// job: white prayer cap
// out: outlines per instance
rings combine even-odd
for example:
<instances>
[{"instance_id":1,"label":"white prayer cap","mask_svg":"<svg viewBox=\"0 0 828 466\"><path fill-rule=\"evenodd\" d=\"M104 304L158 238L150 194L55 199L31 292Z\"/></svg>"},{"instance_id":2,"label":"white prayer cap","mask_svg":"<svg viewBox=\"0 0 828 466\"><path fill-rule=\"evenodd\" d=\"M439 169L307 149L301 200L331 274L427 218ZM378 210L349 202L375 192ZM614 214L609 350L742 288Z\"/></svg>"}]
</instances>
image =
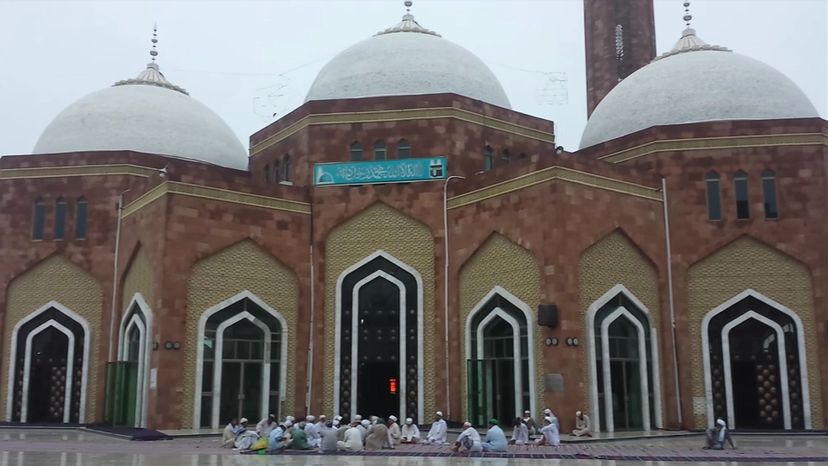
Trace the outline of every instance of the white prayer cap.
<instances>
[{"instance_id":1,"label":"white prayer cap","mask_svg":"<svg viewBox=\"0 0 828 466\"><path fill-rule=\"evenodd\" d=\"M552 414L552 410L548 408L544 409L543 413L547 415L548 415Z\"/></svg>"},{"instance_id":2,"label":"white prayer cap","mask_svg":"<svg viewBox=\"0 0 828 466\"><path fill-rule=\"evenodd\" d=\"M413 423L413 419L411 418L406 418L406 424L411 424Z\"/></svg>"},{"instance_id":3,"label":"white prayer cap","mask_svg":"<svg viewBox=\"0 0 828 466\"><path fill-rule=\"evenodd\" d=\"M443 417L443 415L442 411L438 411L434 414L436 414L436 416Z\"/></svg>"},{"instance_id":4,"label":"white prayer cap","mask_svg":"<svg viewBox=\"0 0 828 466\"><path fill-rule=\"evenodd\" d=\"M293 424L294 423L290 420L286 420L284 423L284 426L287 428L291 427Z\"/></svg>"},{"instance_id":5,"label":"white prayer cap","mask_svg":"<svg viewBox=\"0 0 828 466\"><path fill-rule=\"evenodd\" d=\"M392 422L396 422L398 420L396 416L392 415L390 416L389 417L389 418Z\"/></svg>"},{"instance_id":6,"label":"white prayer cap","mask_svg":"<svg viewBox=\"0 0 828 466\"><path fill-rule=\"evenodd\" d=\"M316 419L315 416L311 415L309 415L305 417L307 422L312 422Z\"/></svg>"},{"instance_id":7,"label":"white prayer cap","mask_svg":"<svg viewBox=\"0 0 828 466\"><path fill-rule=\"evenodd\" d=\"M241 424L248 423L248 419L243 417L239 420L240 425Z\"/></svg>"},{"instance_id":8,"label":"white prayer cap","mask_svg":"<svg viewBox=\"0 0 828 466\"><path fill-rule=\"evenodd\" d=\"M338 427L340 425L340 421L336 419L335 418L332 422L332 424L334 427Z\"/></svg>"},{"instance_id":9,"label":"white prayer cap","mask_svg":"<svg viewBox=\"0 0 828 466\"><path fill-rule=\"evenodd\" d=\"M553 419L550 417L545 417L544 420L550 424L554 423L553 422Z\"/></svg>"},{"instance_id":10,"label":"white prayer cap","mask_svg":"<svg viewBox=\"0 0 828 466\"><path fill-rule=\"evenodd\" d=\"M291 416L286 416L286 420L291 422L295 420L295 417Z\"/></svg>"},{"instance_id":11,"label":"white prayer cap","mask_svg":"<svg viewBox=\"0 0 828 466\"><path fill-rule=\"evenodd\" d=\"M362 416L358 414L356 414L353 419L355 421L360 421L362 420Z\"/></svg>"},{"instance_id":12,"label":"white prayer cap","mask_svg":"<svg viewBox=\"0 0 828 466\"><path fill-rule=\"evenodd\" d=\"M362 420L361 423L364 427L368 427L371 424L369 420Z\"/></svg>"},{"instance_id":13,"label":"white prayer cap","mask_svg":"<svg viewBox=\"0 0 828 466\"><path fill-rule=\"evenodd\" d=\"M721 426L724 427L726 424L724 420L720 418L721 419L718 419L716 423Z\"/></svg>"},{"instance_id":14,"label":"white prayer cap","mask_svg":"<svg viewBox=\"0 0 828 466\"><path fill-rule=\"evenodd\" d=\"M464 428L468 428L472 426L473 425L469 422L468 421L464 422L463 426Z\"/></svg>"},{"instance_id":15,"label":"white prayer cap","mask_svg":"<svg viewBox=\"0 0 828 466\"><path fill-rule=\"evenodd\" d=\"M319 419L320 421L326 419L326 415L322 414L319 417Z\"/></svg>"},{"instance_id":16,"label":"white prayer cap","mask_svg":"<svg viewBox=\"0 0 828 466\"><path fill-rule=\"evenodd\" d=\"M576 411L576 416L581 416L582 412L580 411Z\"/></svg>"},{"instance_id":17,"label":"white prayer cap","mask_svg":"<svg viewBox=\"0 0 828 466\"><path fill-rule=\"evenodd\" d=\"M530 410L524 410L524 415L529 415L531 414Z\"/></svg>"}]
</instances>

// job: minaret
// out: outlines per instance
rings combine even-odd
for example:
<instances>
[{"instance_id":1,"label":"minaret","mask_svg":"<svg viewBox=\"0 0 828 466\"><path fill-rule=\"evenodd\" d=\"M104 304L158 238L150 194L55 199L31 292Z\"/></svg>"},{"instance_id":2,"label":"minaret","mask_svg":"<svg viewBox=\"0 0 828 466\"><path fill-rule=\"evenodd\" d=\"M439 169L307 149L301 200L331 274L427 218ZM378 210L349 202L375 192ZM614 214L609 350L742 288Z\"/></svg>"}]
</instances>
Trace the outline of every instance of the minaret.
<instances>
[{"instance_id":1,"label":"minaret","mask_svg":"<svg viewBox=\"0 0 828 466\"><path fill-rule=\"evenodd\" d=\"M612 89L617 83L648 63L656 57L653 0L584 0L585 42L587 90L587 108L589 116L598 104ZM685 8L689 7L689 2L685 2Z\"/></svg>"}]
</instances>

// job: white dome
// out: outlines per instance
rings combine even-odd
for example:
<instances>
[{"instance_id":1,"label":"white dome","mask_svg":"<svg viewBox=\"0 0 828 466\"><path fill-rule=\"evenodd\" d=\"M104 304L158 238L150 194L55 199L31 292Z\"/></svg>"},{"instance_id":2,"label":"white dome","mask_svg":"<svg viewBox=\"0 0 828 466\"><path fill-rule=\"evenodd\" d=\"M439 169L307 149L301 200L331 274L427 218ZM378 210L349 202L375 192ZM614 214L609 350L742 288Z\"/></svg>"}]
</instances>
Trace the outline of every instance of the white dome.
<instances>
[{"instance_id":1,"label":"white dome","mask_svg":"<svg viewBox=\"0 0 828 466\"><path fill-rule=\"evenodd\" d=\"M182 89L169 83L157 69L157 65L152 64L136 79L119 82L114 86L90 94L73 103L54 118L41 135L33 150L34 154L92 151L127 150L185 158L238 169L247 169L247 153L238 138L222 119L206 106L191 97Z\"/></svg>"},{"instance_id":2,"label":"white dome","mask_svg":"<svg viewBox=\"0 0 828 466\"><path fill-rule=\"evenodd\" d=\"M471 52L418 25L410 14L406 14L400 24L352 46L339 54L326 64L317 76L304 101L366 97L454 93L510 109L510 103L499 81L487 66Z\"/></svg>"},{"instance_id":3,"label":"white dome","mask_svg":"<svg viewBox=\"0 0 828 466\"><path fill-rule=\"evenodd\" d=\"M584 148L654 126L710 121L778 119L810 117L819 117L816 109L794 82L777 70L757 60L731 52L723 47L707 45L696 37L692 29L688 29L675 48L621 81L597 106L588 121L579 146Z\"/></svg>"}]
</instances>

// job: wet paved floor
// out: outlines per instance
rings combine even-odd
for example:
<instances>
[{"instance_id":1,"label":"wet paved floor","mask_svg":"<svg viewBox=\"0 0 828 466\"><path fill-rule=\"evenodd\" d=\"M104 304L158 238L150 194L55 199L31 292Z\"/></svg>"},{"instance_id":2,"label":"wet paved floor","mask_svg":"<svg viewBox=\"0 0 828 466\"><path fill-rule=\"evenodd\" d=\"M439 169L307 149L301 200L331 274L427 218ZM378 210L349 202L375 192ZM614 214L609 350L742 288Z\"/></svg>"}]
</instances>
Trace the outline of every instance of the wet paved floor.
<instances>
[{"instance_id":1,"label":"wet paved floor","mask_svg":"<svg viewBox=\"0 0 828 466\"><path fill-rule=\"evenodd\" d=\"M712 452L700 449L701 436L625 440L603 443L564 445L557 449L549 448L519 447L510 451L510 455L564 455L569 458L471 458L448 456L448 447L413 446L391 452L386 451L377 453L407 456L331 456L301 454L272 456L244 455L219 448L217 438L194 438L152 442L132 442L81 431L16 430L0 430L0 466L83 465L123 466L175 465L238 466L300 465L377 466L381 465L404 466L449 466L453 465L498 466L521 465L526 466L566 464L585 466L624 466L637 464L674 466L699 463L728 465L753 464L774 464L773 459L784 459L783 464L828 464L828 436L777 437L773 436L736 436L738 451ZM797 458L818 458L822 461L791 461ZM575 459L575 455L588 455L588 459Z\"/></svg>"}]
</instances>

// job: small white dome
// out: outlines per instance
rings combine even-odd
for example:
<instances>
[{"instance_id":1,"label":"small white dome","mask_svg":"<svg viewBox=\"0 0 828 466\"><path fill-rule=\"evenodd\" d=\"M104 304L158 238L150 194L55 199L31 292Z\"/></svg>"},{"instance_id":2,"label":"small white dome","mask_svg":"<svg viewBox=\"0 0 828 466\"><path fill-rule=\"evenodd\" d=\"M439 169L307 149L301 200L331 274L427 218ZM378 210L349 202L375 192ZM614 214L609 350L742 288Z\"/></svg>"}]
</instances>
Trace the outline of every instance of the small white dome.
<instances>
[{"instance_id":1,"label":"small white dome","mask_svg":"<svg viewBox=\"0 0 828 466\"><path fill-rule=\"evenodd\" d=\"M304 101L366 97L454 93L506 108L511 108L509 101L498 79L480 59L467 50L421 27L410 14L406 14L401 23L354 45L339 54L324 66L313 83Z\"/></svg>"},{"instance_id":2,"label":"small white dome","mask_svg":"<svg viewBox=\"0 0 828 466\"><path fill-rule=\"evenodd\" d=\"M587 147L655 126L711 121L777 119L811 117L819 117L816 109L795 83L779 71L757 60L731 52L723 47L708 45L696 37L693 29L688 29L674 49L627 77L608 93L595 109L588 121L579 147Z\"/></svg>"},{"instance_id":3,"label":"small white dome","mask_svg":"<svg viewBox=\"0 0 828 466\"><path fill-rule=\"evenodd\" d=\"M138 78L119 82L114 86L87 95L63 110L45 129L32 152L36 154L91 151L127 150L185 158L237 169L247 169L247 153L238 138L222 119L206 106L191 97L182 89L169 83L158 70L156 63L152 63Z\"/></svg>"}]
</instances>

